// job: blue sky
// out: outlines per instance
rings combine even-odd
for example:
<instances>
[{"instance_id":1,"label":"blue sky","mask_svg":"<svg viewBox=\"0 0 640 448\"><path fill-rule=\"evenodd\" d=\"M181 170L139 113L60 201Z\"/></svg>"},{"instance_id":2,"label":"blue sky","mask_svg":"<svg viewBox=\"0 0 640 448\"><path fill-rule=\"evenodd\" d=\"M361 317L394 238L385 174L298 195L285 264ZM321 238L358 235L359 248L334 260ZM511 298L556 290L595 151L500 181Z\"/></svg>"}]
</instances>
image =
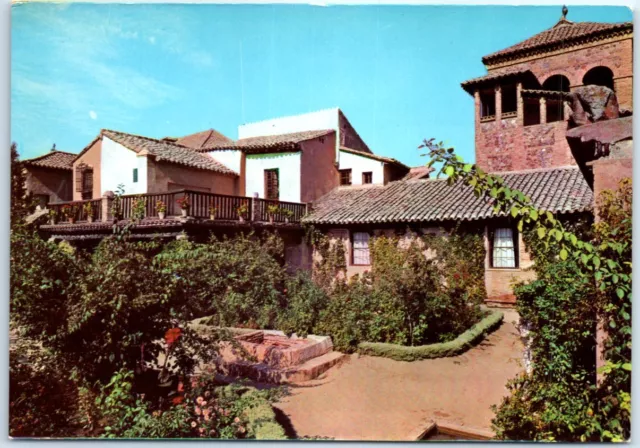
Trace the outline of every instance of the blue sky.
<instances>
[{"instance_id":1,"label":"blue sky","mask_svg":"<svg viewBox=\"0 0 640 448\"><path fill-rule=\"evenodd\" d=\"M416 148L424 138L434 137L456 147L465 160L474 160L473 99L459 87L462 81L485 74L481 57L527 38L555 24L561 15L560 7L461 6L342 6L318 7L303 5L199 5L55 4L32 3L12 5L11 135L24 158L46 153L55 141L58 149L79 153L104 127L153 137L178 136L213 128L236 140L238 124L339 106L369 146L378 154L394 157L412 166L424 163ZM633 20L630 9L622 7L569 7L568 20L617 22Z\"/></svg>"}]
</instances>

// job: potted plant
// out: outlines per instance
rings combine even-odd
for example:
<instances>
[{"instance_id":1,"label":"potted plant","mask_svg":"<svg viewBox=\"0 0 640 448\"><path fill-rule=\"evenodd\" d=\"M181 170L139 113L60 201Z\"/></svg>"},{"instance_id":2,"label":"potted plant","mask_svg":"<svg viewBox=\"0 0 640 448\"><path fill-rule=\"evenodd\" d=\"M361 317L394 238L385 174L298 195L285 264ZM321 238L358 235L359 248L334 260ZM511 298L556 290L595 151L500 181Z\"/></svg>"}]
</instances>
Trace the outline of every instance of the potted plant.
<instances>
[{"instance_id":1,"label":"potted plant","mask_svg":"<svg viewBox=\"0 0 640 448\"><path fill-rule=\"evenodd\" d=\"M284 216L285 222L285 223L289 223L290 219L291 218L292 218L294 214L292 210L286 209L280 209L280 213Z\"/></svg>"},{"instance_id":2,"label":"potted plant","mask_svg":"<svg viewBox=\"0 0 640 448\"><path fill-rule=\"evenodd\" d=\"M186 195L181 198L178 199L177 202L181 209L181 212L183 217L187 217L188 211L190 207L190 204L188 196L187 197Z\"/></svg>"},{"instance_id":3,"label":"potted plant","mask_svg":"<svg viewBox=\"0 0 640 448\"><path fill-rule=\"evenodd\" d=\"M146 212L146 200L142 196L138 196L132 200L132 219L139 221L145 218Z\"/></svg>"},{"instance_id":4,"label":"potted plant","mask_svg":"<svg viewBox=\"0 0 640 448\"><path fill-rule=\"evenodd\" d=\"M273 223L274 219L274 217L280 210L279 206L276 204L272 204L267 207L267 211L268 217L270 223Z\"/></svg>"},{"instance_id":5,"label":"potted plant","mask_svg":"<svg viewBox=\"0 0 640 448\"><path fill-rule=\"evenodd\" d=\"M55 209L50 209L48 213L50 226L51 225L57 224L56 223L58 217L58 214Z\"/></svg>"},{"instance_id":6,"label":"potted plant","mask_svg":"<svg viewBox=\"0 0 640 448\"><path fill-rule=\"evenodd\" d=\"M217 209L212 202L209 206L209 212L210 220L214 220L216 219L216 215Z\"/></svg>"},{"instance_id":7,"label":"potted plant","mask_svg":"<svg viewBox=\"0 0 640 448\"><path fill-rule=\"evenodd\" d=\"M84 204L83 208L88 222L91 223L93 222L93 207L91 202L88 202Z\"/></svg>"},{"instance_id":8,"label":"potted plant","mask_svg":"<svg viewBox=\"0 0 640 448\"><path fill-rule=\"evenodd\" d=\"M237 208L237 211L240 222L244 222L245 218L246 219L248 211L248 207L246 203L244 203Z\"/></svg>"},{"instance_id":9,"label":"potted plant","mask_svg":"<svg viewBox=\"0 0 640 448\"><path fill-rule=\"evenodd\" d=\"M166 209L166 205L162 200L158 200L156 203L156 210L158 214L159 219L163 220L165 217Z\"/></svg>"},{"instance_id":10,"label":"potted plant","mask_svg":"<svg viewBox=\"0 0 640 448\"><path fill-rule=\"evenodd\" d=\"M69 223L73 223L75 222L75 218L76 212L77 211L76 207L71 205L72 204L65 204L62 208L62 213L67 219Z\"/></svg>"}]
</instances>

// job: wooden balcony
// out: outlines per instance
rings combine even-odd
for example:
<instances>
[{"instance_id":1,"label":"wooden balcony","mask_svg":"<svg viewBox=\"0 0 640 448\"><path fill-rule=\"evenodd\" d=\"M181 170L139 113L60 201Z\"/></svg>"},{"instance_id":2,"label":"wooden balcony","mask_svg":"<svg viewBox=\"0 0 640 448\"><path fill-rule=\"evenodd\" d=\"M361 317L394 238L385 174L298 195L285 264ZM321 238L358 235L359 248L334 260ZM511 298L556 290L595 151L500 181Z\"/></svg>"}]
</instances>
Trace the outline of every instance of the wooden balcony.
<instances>
[{"instance_id":1,"label":"wooden balcony","mask_svg":"<svg viewBox=\"0 0 640 448\"><path fill-rule=\"evenodd\" d=\"M50 234L76 235L79 240L81 236L94 233L103 234L116 222L123 225L135 221L139 232L149 231L170 230L174 232L198 227L202 228L229 227L270 227L301 228L301 219L307 212L307 205L303 203L296 203L208 193L189 190L180 190L171 192L147 194L115 196L106 194L102 199L51 203L47 206L49 210L55 212L55 217L39 228ZM164 204L165 212L162 219L158 210L159 200ZM185 199L190 206L183 210L180 205Z\"/></svg>"}]
</instances>

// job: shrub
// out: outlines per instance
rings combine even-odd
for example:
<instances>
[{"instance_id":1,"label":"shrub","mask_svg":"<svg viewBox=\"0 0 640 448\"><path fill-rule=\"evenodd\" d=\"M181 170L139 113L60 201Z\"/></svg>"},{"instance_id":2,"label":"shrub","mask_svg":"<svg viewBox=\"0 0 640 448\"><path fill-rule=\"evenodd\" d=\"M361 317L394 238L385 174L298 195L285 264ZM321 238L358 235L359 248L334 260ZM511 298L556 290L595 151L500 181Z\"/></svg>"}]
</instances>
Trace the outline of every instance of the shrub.
<instances>
[{"instance_id":1,"label":"shrub","mask_svg":"<svg viewBox=\"0 0 640 448\"><path fill-rule=\"evenodd\" d=\"M288 334L296 333L299 336L304 337L313 332L317 325L322 311L326 308L329 300L328 294L314 283L309 273L302 271L298 271L295 275L286 279L283 294L283 302L277 317L275 327L280 330Z\"/></svg>"}]
</instances>

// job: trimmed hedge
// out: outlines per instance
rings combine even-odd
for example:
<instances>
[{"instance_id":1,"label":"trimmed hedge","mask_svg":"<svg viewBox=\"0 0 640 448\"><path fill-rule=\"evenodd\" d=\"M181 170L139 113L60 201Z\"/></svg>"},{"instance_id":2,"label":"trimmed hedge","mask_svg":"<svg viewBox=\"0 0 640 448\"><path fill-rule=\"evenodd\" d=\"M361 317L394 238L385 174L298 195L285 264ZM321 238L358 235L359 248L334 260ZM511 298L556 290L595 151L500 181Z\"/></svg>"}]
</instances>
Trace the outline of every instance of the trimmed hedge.
<instances>
[{"instance_id":1,"label":"trimmed hedge","mask_svg":"<svg viewBox=\"0 0 640 448\"><path fill-rule=\"evenodd\" d=\"M258 405L247 408L244 413L248 420L248 425L249 435L259 440L280 440L287 439L285 432L281 425L277 422L275 413L270 403L266 400L260 400ZM249 391L248 394L252 394L258 391Z\"/></svg>"},{"instance_id":2,"label":"trimmed hedge","mask_svg":"<svg viewBox=\"0 0 640 448\"><path fill-rule=\"evenodd\" d=\"M389 358L400 361L414 361L424 359L429 359L456 356L466 351L481 341L485 335L498 328L501 324L503 320L503 313L499 311L490 311L488 315L479 322L453 340L445 343L438 343L420 346L405 346L394 344L365 342L358 344L358 352L365 355L380 356Z\"/></svg>"}]
</instances>

